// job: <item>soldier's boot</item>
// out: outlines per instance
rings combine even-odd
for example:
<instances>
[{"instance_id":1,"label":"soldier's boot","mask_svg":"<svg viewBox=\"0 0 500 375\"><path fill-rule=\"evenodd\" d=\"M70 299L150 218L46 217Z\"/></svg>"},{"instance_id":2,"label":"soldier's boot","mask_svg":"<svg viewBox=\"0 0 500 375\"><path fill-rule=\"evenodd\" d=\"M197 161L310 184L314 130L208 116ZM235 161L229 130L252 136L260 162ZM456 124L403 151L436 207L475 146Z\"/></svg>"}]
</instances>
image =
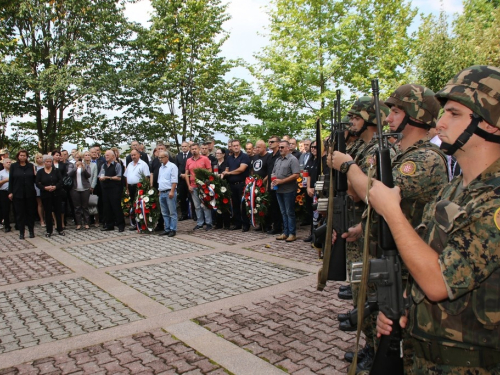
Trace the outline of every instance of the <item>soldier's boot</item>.
<instances>
[{"instance_id":1,"label":"soldier's boot","mask_svg":"<svg viewBox=\"0 0 500 375\"><path fill-rule=\"evenodd\" d=\"M340 322L342 322L350 319L350 312L346 312L348 313L341 313L337 315L337 320Z\"/></svg>"},{"instance_id":2,"label":"soldier's boot","mask_svg":"<svg viewBox=\"0 0 500 375\"><path fill-rule=\"evenodd\" d=\"M339 329L342 331L348 332L357 330L357 324L352 325L349 319L342 321L339 323Z\"/></svg>"},{"instance_id":3,"label":"soldier's boot","mask_svg":"<svg viewBox=\"0 0 500 375\"><path fill-rule=\"evenodd\" d=\"M342 285L339 287L339 291L345 291L351 289L351 285L349 284L347 285Z\"/></svg>"},{"instance_id":4,"label":"soldier's boot","mask_svg":"<svg viewBox=\"0 0 500 375\"><path fill-rule=\"evenodd\" d=\"M358 352L358 363L362 361L370 352L371 351L373 351L373 347L369 345L365 345L365 347ZM351 364L354 358L354 352L346 352L344 356L344 359Z\"/></svg>"},{"instance_id":5,"label":"soldier's boot","mask_svg":"<svg viewBox=\"0 0 500 375\"><path fill-rule=\"evenodd\" d=\"M344 291L339 291L338 296L340 299L347 300L352 300L353 298L352 288L348 290Z\"/></svg>"},{"instance_id":6,"label":"soldier's boot","mask_svg":"<svg viewBox=\"0 0 500 375\"><path fill-rule=\"evenodd\" d=\"M371 349L363 359L359 362L358 363L356 369L356 374L359 374L365 372L369 372L373 364L374 356L375 355L373 347L371 347Z\"/></svg>"}]
</instances>

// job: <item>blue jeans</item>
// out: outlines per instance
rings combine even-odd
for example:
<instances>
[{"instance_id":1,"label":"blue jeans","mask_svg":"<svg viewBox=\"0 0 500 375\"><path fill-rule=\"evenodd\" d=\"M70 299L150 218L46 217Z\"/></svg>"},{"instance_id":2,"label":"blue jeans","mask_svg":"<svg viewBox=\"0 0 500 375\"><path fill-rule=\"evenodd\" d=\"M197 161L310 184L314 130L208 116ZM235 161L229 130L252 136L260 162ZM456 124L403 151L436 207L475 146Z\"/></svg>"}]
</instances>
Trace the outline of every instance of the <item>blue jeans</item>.
<instances>
[{"instance_id":1,"label":"blue jeans","mask_svg":"<svg viewBox=\"0 0 500 375\"><path fill-rule=\"evenodd\" d=\"M177 193L175 190L173 198L169 198L170 191L165 192L160 192L160 203L161 211L164 221L164 231L177 231Z\"/></svg>"},{"instance_id":2,"label":"blue jeans","mask_svg":"<svg viewBox=\"0 0 500 375\"><path fill-rule=\"evenodd\" d=\"M292 235L296 235L296 225L295 208L296 190L288 193L281 193L277 192L276 195L282 216L283 220L283 233L287 236Z\"/></svg>"},{"instance_id":3,"label":"blue jeans","mask_svg":"<svg viewBox=\"0 0 500 375\"><path fill-rule=\"evenodd\" d=\"M194 188L192 194L193 203L195 208L195 210L197 217L197 225L202 227L204 223L208 225L212 225L212 218L211 209L207 208L206 207L201 205L201 201L198 195L198 188Z\"/></svg>"}]
</instances>

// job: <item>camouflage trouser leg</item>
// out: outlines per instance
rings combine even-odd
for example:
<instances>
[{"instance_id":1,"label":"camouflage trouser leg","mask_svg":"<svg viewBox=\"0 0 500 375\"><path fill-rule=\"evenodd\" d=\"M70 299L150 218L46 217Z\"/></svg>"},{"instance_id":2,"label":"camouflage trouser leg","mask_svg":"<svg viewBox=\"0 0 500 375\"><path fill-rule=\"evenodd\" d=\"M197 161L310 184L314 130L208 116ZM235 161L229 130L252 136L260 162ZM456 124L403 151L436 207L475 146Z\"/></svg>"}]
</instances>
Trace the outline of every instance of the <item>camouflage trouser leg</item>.
<instances>
[{"instance_id":1,"label":"camouflage trouser leg","mask_svg":"<svg viewBox=\"0 0 500 375\"><path fill-rule=\"evenodd\" d=\"M445 365L438 365L419 357L415 356L413 366L413 374L420 375L500 375L500 363L488 369L484 368L474 367L460 367Z\"/></svg>"}]
</instances>

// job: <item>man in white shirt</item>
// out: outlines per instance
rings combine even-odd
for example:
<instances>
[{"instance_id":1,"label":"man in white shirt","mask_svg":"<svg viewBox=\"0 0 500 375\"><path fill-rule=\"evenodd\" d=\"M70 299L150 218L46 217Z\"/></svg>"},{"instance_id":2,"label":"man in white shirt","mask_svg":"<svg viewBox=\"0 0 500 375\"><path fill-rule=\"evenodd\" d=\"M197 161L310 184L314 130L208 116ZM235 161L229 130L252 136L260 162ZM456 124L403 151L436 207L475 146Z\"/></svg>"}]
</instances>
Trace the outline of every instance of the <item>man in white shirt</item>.
<instances>
[{"instance_id":1,"label":"man in white shirt","mask_svg":"<svg viewBox=\"0 0 500 375\"><path fill-rule=\"evenodd\" d=\"M137 184L139 183L142 176L149 177L150 175L149 165L140 159L141 155L138 150L132 150L130 155L132 160L127 166L124 176L126 177L126 185L127 191L130 197L132 202L135 202L137 190ZM128 230L136 230L135 225L135 217L133 209L130 216L130 220L131 228Z\"/></svg>"},{"instance_id":2,"label":"man in white shirt","mask_svg":"<svg viewBox=\"0 0 500 375\"><path fill-rule=\"evenodd\" d=\"M164 220L164 231L158 235L168 235L168 237L172 237L176 235L177 227L177 194L176 189L178 181L178 167L173 163L169 161L169 155L167 151L160 151L158 157L160 160L162 165L160 166L158 178L159 194L159 199L161 208L161 212Z\"/></svg>"}]
</instances>

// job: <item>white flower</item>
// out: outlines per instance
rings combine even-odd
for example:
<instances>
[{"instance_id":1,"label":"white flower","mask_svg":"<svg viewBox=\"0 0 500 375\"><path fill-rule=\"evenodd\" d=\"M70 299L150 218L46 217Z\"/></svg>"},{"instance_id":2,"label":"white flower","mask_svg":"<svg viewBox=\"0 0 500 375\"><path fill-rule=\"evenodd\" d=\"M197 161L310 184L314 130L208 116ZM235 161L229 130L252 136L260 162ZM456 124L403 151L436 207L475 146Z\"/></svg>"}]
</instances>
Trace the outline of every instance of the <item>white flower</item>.
<instances>
[{"instance_id":1,"label":"white flower","mask_svg":"<svg viewBox=\"0 0 500 375\"><path fill-rule=\"evenodd\" d=\"M247 201L246 204L248 206L250 206L250 202Z\"/></svg>"},{"instance_id":2,"label":"white flower","mask_svg":"<svg viewBox=\"0 0 500 375\"><path fill-rule=\"evenodd\" d=\"M143 198L143 200L145 203L149 202L149 196L148 198L147 196Z\"/></svg>"},{"instance_id":3,"label":"white flower","mask_svg":"<svg viewBox=\"0 0 500 375\"><path fill-rule=\"evenodd\" d=\"M209 186L211 189L215 189L215 185L214 184L210 184Z\"/></svg>"},{"instance_id":4,"label":"white flower","mask_svg":"<svg viewBox=\"0 0 500 375\"><path fill-rule=\"evenodd\" d=\"M209 194L210 196L214 196L214 192L212 191L210 191Z\"/></svg>"},{"instance_id":5,"label":"white flower","mask_svg":"<svg viewBox=\"0 0 500 375\"><path fill-rule=\"evenodd\" d=\"M259 189L257 187L255 190L255 193L259 193Z\"/></svg>"},{"instance_id":6,"label":"white flower","mask_svg":"<svg viewBox=\"0 0 500 375\"><path fill-rule=\"evenodd\" d=\"M144 217L142 214L139 214L139 218L141 221Z\"/></svg>"},{"instance_id":7,"label":"white flower","mask_svg":"<svg viewBox=\"0 0 500 375\"><path fill-rule=\"evenodd\" d=\"M222 211L218 209L217 208L217 212L218 214L222 214Z\"/></svg>"},{"instance_id":8,"label":"white flower","mask_svg":"<svg viewBox=\"0 0 500 375\"><path fill-rule=\"evenodd\" d=\"M261 197L257 197L256 199L257 201L261 201Z\"/></svg>"},{"instance_id":9,"label":"white flower","mask_svg":"<svg viewBox=\"0 0 500 375\"><path fill-rule=\"evenodd\" d=\"M152 231L154 229L152 228L148 228L149 231Z\"/></svg>"},{"instance_id":10,"label":"white flower","mask_svg":"<svg viewBox=\"0 0 500 375\"><path fill-rule=\"evenodd\" d=\"M257 209L254 209L253 212L255 215L257 213Z\"/></svg>"},{"instance_id":11,"label":"white flower","mask_svg":"<svg viewBox=\"0 0 500 375\"><path fill-rule=\"evenodd\" d=\"M260 204L256 204L256 207L260 207Z\"/></svg>"},{"instance_id":12,"label":"white flower","mask_svg":"<svg viewBox=\"0 0 500 375\"><path fill-rule=\"evenodd\" d=\"M221 193L225 193L227 190L225 187L221 187Z\"/></svg>"},{"instance_id":13,"label":"white flower","mask_svg":"<svg viewBox=\"0 0 500 375\"><path fill-rule=\"evenodd\" d=\"M151 188L148 192L148 195L153 195L154 194L154 190L152 189Z\"/></svg>"},{"instance_id":14,"label":"white flower","mask_svg":"<svg viewBox=\"0 0 500 375\"><path fill-rule=\"evenodd\" d=\"M152 222L153 220L151 216L149 219L149 222Z\"/></svg>"}]
</instances>

